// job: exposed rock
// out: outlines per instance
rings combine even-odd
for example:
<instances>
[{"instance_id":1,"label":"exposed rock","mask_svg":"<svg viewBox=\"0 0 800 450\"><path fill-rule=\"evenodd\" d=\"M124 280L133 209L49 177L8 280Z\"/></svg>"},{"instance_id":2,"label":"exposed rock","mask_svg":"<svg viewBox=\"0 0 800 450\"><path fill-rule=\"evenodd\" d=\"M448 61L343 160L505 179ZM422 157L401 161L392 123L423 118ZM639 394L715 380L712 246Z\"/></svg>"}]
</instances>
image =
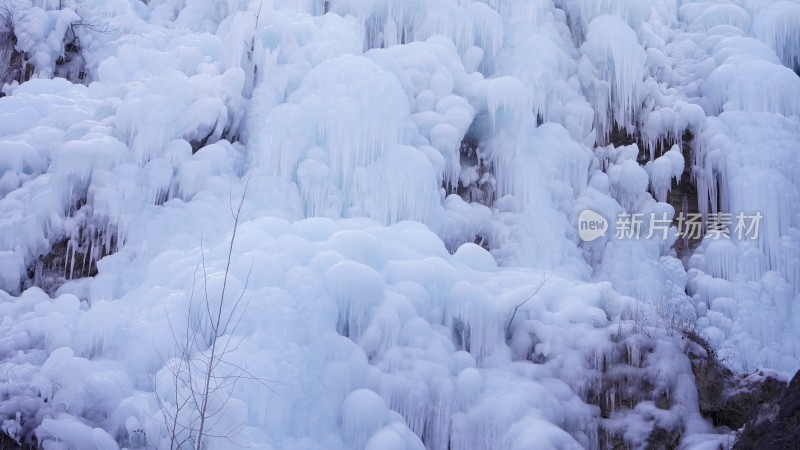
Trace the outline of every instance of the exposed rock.
<instances>
[{"instance_id":1,"label":"exposed rock","mask_svg":"<svg viewBox=\"0 0 800 450\"><path fill-rule=\"evenodd\" d=\"M719 361L710 345L694 333L687 333L686 338L690 340L692 345L688 346L687 353L692 363L692 368L696 381L701 413L717 427L726 427L732 430L739 429L764 407L773 403L779 399L786 389L786 382L776 373L761 370L748 374L737 374L726 367Z\"/></svg>"},{"instance_id":2,"label":"exposed rock","mask_svg":"<svg viewBox=\"0 0 800 450\"><path fill-rule=\"evenodd\" d=\"M679 448L683 432L679 417L675 422L662 420L659 416L637 411L637 407L643 405L652 405L665 413L661 418L670 416L669 410L674 405L664 385L658 385L653 366L647 364L648 356L656 350L658 342L645 334L637 333L620 333L611 337L616 346L609 354L604 356L602 367L602 375L595 390L589 390L585 401L599 407L602 419L598 432L598 447L604 450L630 450L646 444L646 448L665 450ZM630 417L639 417L650 429L649 433L645 434L642 441L631 440L630 427ZM638 428L637 433L644 431Z\"/></svg>"},{"instance_id":3,"label":"exposed rock","mask_svg":"<svg viewBox=\"0 0 800 450\"><path fill-rule=\"evenodd\" d=\"M726 421L734 426L739 423L743 424L754 417L759 415L764 408L771 405L784 394L787 388L786 382L762 371L758 371L741 379L735 387L734 391L728 394L724 409L720 418L722 421Z\"/></svg>"},{"instance_id":4,"label":"exposed rock","mask_svg":"<svg viewBox=\"0 0 800 450\"><path fill-rule=\"evenodd\" d=\"M21 444L17 442L13 439L6 435L4 432L0 431L0 449L5 450L34 450L38 448L38 447L34 442L30 443L25 443Z\"/></svg>"},{"instance_id":5,"label":"exposed rock","mask_svg":"<svg viewBox=\"0 0 800 450\"><path fill-rule=\"evenodd\" d=\"M780 399L767 405L763 405L747 423L734 446L734 450L767 449L777 450L784 449L797 449L800 444L800 372L798 372L791 381L788 388L784 389Z\"/></svg>"},{"instance_id":6,"label":"exposed rock","mask_svg":"<svg viewBox=\"0 0 800 450\"><path fill-rule=\"evenodd\" d=\"M608 433L605 429L601 428L598 435L599 439L599 448L606 450L629 450L630 446L626 443L623 437L619 435Z\"/></svg>"},{"instance_id":7,"label":"exposed rock","mask_svg":"<svg viewBox=\"0 0 800 450\"><path fill-rule=\"evenodd\" d=\"M684 132L681 141L681 150L684 157L684 171L679 181L672 180L672 188L669 192L667 202L672 205L676 213L673 222L673 226L679 227L678 215L682 214L685 220L691 215L700 213L699 207L697 187L692 178L693 158L692 154L694 143L694 136L692 132L688 130ZM701 237L687 235L684 239L676 239L673 248L680 259L684 260L690 256L702 241Z\"/></svg>"},{"instance_id":8,"label":"exposed rock","mask_svg":"<svg viewBox=\"0 0 800 450\"><path fill-rule=\"evenodd\" d=\"M651 433L648 442L648 449L653 450L670 450L679 448L681 437L681 430L679 429L668 430L657 426Z\"/></svg>"}]
</instances>

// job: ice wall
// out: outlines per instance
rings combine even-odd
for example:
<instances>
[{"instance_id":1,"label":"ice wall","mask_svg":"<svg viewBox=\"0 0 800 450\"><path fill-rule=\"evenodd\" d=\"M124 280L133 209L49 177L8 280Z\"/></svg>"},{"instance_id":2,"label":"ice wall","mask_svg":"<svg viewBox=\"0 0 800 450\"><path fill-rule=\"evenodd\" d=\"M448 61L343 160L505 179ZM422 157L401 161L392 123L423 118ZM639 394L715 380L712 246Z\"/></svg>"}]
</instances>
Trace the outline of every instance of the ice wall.
<instances>
[{"instance_id":1,"label":"ice wall","mask_svg":"<svg viewBox=\"0 0 800 450\"><path fill-rule=\"evenodd\" d=\"M19 18L20 48L35 62L34 79L4 86L0 106L0 271L2 385L12 395L0 402L3 431L13 438L35 435L48 446L115 448L169 447L161 406L185 395L170 385L175 333L198 304L192 288L219 296L223 279L248 305L228 361L250 375L221 391L227 419L211 426L208 448L366 449L595 448L612 438L640 448L657 428L694 436L714 432L699 414L683 328L697 326L738 369L768 366L791 372L798 367L797 300L800 278L797 207L798 84L791 18L797 2L675 2L417 1L134 2L81 0L59 11L54 2L38 2ZM685 268L674 252L676 208L666 202L687 168L698 191L701 214L760 212L763 229L753 240L704 240ZM80 35L88 85L51 78L73 15L107 22L110 30ZM588 243L579 238L578 218L588 208L608 222L607 234ZM666 233L644 225L636 236L616 237L623 216L661 217ZM245 197L228 278L224 275L233 222L230 208ZM630 135L631 145L609 142L614 131ZM458 187L479 186L481 195L459 197ZM183 359L195 363L204 357L201 350ZM178 415L196 418L197 404Z\"/></svg>"},{"instance_id":2,"label":"ice wall","mask_svg":"<svg viewBox=\"0 0 800 450\"><path fill-rule=\"evenodd\" d=\"M753 16L751 20L726 20L727 26L714 28L699 46L707 55L700 71L709 75L703 87L706 114L719 116L707 119L698 134L699 140L694 155L693 172L697 181L700 211L706 217L726 222L725 228L732 238L720 240L707 237L690 264L690 292L709 312L698 322L733 361L734 366L748 369L762 364L793 371L797 354L794 345L794 308L800 288L797 283L797 220L787 213L797 201L796 145L798 125L795 108L800 80L787 65L792 68L791 49L782 42L793 31L774 19L775 11L781 10L789 18L797 3L770 3L749 2L745 6ZM708 16L712 8L696 4L695 11ZM759 230L743 222L756 216Z\"/></svg>"}]
</instances>

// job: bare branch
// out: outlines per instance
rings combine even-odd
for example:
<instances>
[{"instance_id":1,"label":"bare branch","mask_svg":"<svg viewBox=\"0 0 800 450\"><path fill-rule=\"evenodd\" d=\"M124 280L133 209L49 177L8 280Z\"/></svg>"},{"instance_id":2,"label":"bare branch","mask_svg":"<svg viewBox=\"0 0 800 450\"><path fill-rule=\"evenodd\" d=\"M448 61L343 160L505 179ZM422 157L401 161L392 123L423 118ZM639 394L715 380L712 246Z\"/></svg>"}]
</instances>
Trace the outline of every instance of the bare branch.
<instances>
[{"instance_id":1,"label":"bare branch","mask_svg":"<svg viewBox=\"0 0 800 450\"><path fill-rule=\"evenodd\" d=\"M229 205L233 223L220 293L209 292L209 268L202 234L200 240L200 262L195 269L184 330L176 330L174 320L167 318L175 349L175 357L167 365L173 384L169 400L158 398L158 403L163 415L171 450L176 450L189 443L194 450L203 448L205 438L220 438L238 446L230 437L246 426L247 420L239 424L226 425L225 430L217 430L226 412L236 386L240 381L255 381L275 393L269 385L272 381L254 375L241 365L227 361L226 357L239 349L244 339L234 337L246 313L249 303L246 295L254 265L251 259L242 291L232 300L228 299L234 248L250 179L245 182L243 195L237 203L233 201L232 190ZM194 304L198 273L203 275L202 301Z\"/></svg>"},{"instance_id":2,"label":"bare branch","mask_svg":"<svg viewBox=\"0 0 800 450\"><path fill-rule=\"evenodd\" d=\"M511 327L515 318L516 314L520 311L523 306L536 296L546 283L548 279L544 273L542 276L542 280L537 287L534 292L527 297L524 301L514 306L511 310L511 316L507 324L505 332L507 339L511 337Z\"/></svg>"}]
</instances>

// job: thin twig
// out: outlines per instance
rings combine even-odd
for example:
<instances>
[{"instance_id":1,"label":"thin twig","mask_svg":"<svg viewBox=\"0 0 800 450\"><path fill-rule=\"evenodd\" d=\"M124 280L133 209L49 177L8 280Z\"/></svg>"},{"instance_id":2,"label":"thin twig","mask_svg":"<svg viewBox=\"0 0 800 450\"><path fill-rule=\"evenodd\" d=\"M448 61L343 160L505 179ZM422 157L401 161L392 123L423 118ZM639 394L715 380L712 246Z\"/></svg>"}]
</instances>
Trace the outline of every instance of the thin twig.
<instances>
[{"instance_id":1,"label":"thin twig","mask_svg":"<svg viewBox=\"0 0 800 450\"><path fill-rule=\"evenodd\" d=\"M505 331L506 332L506 336L510 338L511 334L511 326L518 311L529 301L535 297L546 283L548 278L543 274L542 280L534 292L527 297L524 301L516 305L512 308L512 312Z\"/></svg>"}]
</instances>

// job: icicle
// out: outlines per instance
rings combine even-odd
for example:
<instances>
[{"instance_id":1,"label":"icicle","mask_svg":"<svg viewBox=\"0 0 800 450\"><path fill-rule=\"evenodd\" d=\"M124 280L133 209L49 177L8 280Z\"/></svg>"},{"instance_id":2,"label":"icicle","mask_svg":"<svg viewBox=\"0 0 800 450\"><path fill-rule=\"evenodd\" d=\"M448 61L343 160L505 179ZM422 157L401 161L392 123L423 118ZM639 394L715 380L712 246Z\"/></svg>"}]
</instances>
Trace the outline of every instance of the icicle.
<instances>
[{"instance_id":1,"label":"icicle","mask_svg":"<svg viewBox=\"0 0 800 450\"><path fill-rule=\"evenodd\" d=\"M708 102L708 113L716 114L723 110L731 110L736 109L752 112L771 112L786 115L800 115L800 79L791 69L761 60L751 60L746 63L738 64L725 64L714 70L709 76L703 88L704 93Z\"/></svg>"},{"instance_id":2,"label":"icicle","mask_svg":"<svg viewBox=\"0 0 800 450\"><path fill-rule=\"evenodd\" d=\"M339 333L356 340L363 334L370 322L373 313L373 309L383 301L383 282L379 274L369 267L352 261L344 261L333 266L325 273L325 280L339 307L339 322L337 326Z\"/></svg>"},{"instance_id":3,"label":"icicle","mask_svg":"<svg viewBox=\"0 0 800 450\"><path fill-rule=\"evenodd\" d=\"M684 160L679 146L674 146L662 156L646 164L645 168L650 178L650 185L654 192L656 200L660 202L666 202L668 194L671 188L673 179L679 181L684 169Z\"/></svg>"},{"instance_id":4,"label":"icicle","mask_svg":"<svg viewBox=\"0 0 800 450\"><path fill-rule=\"evenodd\" d=\"M410 42L415 35L417 29L422 23L424 14L427 6L425 2L421 0L413 0L409 1L399 0L389 0L387 7L387 11L384 13L380 11L376 14L385 14L385 17L379 16L377 21L386 23L383 33L386 47Z\"/></svg>"},{"instance_id":5,"label":"icicle","mask_svg":"<svg viewBox=\"0 0 800 450\"><path fill-rule=\"evenodd\" d=\"M797 70L800 66L800 4L788 1L778 1L769 5L757 14L755 18L754 30L759 39L768 43L775 51L783 63L787 67Z\"/></svg>"},{"instance_id":6,"label":"icicle","mask_svg":"<svg viewBox=\"0 0 800 450\"><path fill-rule=\"evenodd\" d=\"M391 409L400 413L406 420L410 429L418 436L422 436L425 431L426 421L428 414L428 407L431 395L429 386L421 380L415 379L412 374L405 371L384 374L381 381L380 393Z\"/></svg>"},{"instance_id":7,"label":"icicle","mask_svg":"<svg viewBox=\"0 0 800 450\"><path fill-rule=\"evenodd\" d=\"M716 240L710 242L705 249L704 255L707 269L709 274L716 278L721 278L731 280L737 271L737 264L738 254L736 246L728 239Z\"/></svg>"},{"instance_id":8,"label":"icicle","mask_svg":"<svg viewBox=\"0 0 800 450\"><path fill-rule=\"evenodd\" d=\"M65 263L66 264L69 265L69 272L67 273L65 265L65 278L69 280L74 278L75 261L75 255L77 251L76 245L73 241L73 239L69 239L67 245Z\"/></svg>"},{"instance_id":9,"label":"icicle","mask_svg":"<svg viewBox=\"0 0 800 450\"><path fill-rule=\"evenodd\" d=\"M17 293L23 278L24 270L25 266L23 257L20 253L12 251L0 251L0 289L13 294Z\"/></svg>"},{"instance_id":10,"label":"icicle","mask_svg":"<svg viewBox=\"0 0 800 450\"><path fill-rule=\"evenodd\" d=\"M599 16L590 23L585 43L581 47L582 52L597 72L600 79L608 84L608 90L602 89L596 92L596 100L602 101L595 105L596 109L598 136L605 139L611 131L611 121L629 132L633 130L644 92L643 85L646 69L647 54L639 44L635 32L617 16ZM592 83L588 79L584 83Z\"/></svg>"},{"instance_id":11,"label":"icicle","mask_svg":"<svg viewBox=\"0 0 800 450\"><path fill-rule=\"evenodd\" d=\"M451 431L450 427L451 419L456 413L458 407L455 396L453 382L444 377L433 380L432 393L432 397L427 410L424 435L427 448L431 450L448 450L448 445L450 441L450 435Z\"/></svg>"},{"instance_id":12,"label":"icicle","mask_svg":"<svg viewBox=\"0 0 800 450\"><path fill-rule=\"evenodd\" d=\"M750 14L743 8L734 4L728 3L718 3L710 5L706 8L698 15L691 19L689 30L697 32L704 32L720 25L732 25L745 31L749 31L751 22Z\"/></svg>"},{"instance_id":13,"label":"icicle","mask_svg":"<svg viewBox=\"0 0 800 450\"><path fill-rule=\"evenodd\" d=\"M446 306L445 313L447 314L446 323L455 333L459 334L463 348L479 360L490 355L495 347L501 344L503 337L501 326L502 322L492 311L487 310L487 302L484 294L477 287L461 280L454 285L450 294L451 298Z\"/></svg>"},{"instance_id":14,"label":"icicle","mask_svg":"<svg viewBox=\"0 0 800 450\"><path fill-rule=\"evenodd\" d=\"M348 194L350 201L346 213L356 216L367 216L387 225L404 220L416 220L424 223L435 224L439 218L440 204L438 179L427 157L415 148L408 146L396 146L389 149L381 160L364 169L357 171L353 188Z\"/></svg>"},{"instance_id":15,"label":"icicle","mask_svg":"<svg viewBox=\"0 0 800 450\"><path fill-rule=\"evenodd\" d=\"M480 70L484 73L489 73L493 65L502 44L504 29L502 19L491 7L479 2L473 2L468 5L468 10L472 17L474 24L474 44L483 50L483 59L484 63L479 66Z\"/></svg>"},{"instance_id":16,"label":"icicle","mask_svg":"<svg viewBox=\"0 0 800 450\"><path fill-rule=\"evenodd\" d=\"M374 392L366 389L358 389L349 394L342 404L342 426L346 436L351 442L354 448L364 448L370 437L389 421L390 411L380 396Z\"/></svg>"},{"instance_id":17,"label":"icicle","mask_svg":"<svg viewBox=\"0 0 800 450\"><path fill-rule=\"evenodd\" d=\"M469 11L459 5L448 2L440 2L427 2L424 22L415 30L414 36L415 40L421 41L436 35L442 35L450 39L457 49L459 54L462 54L475 43L475 36L474 31L475 23ZM494 10L489 13L496 17Z\"/></svg>"},{"instance_id":18,"label":"icicle","mask_svg":"<svg viewBox=\"0 0 800 450\"><path fill-rule=\"evenodd\" d=\"M627 212L637 211L641 200L642 194L645 193L648 185L648 176L646 171L633 160L626 160L620 164L613 165L608 171L608 176L611 183L611 192L615 198Z\"/></svg>"},{"instance_id":19,"label":"icicle","mask_svg":"<svg viewBox=\"0 0 800 450\"><path fill-rule=\"evenodd\" d=\"M507 127L512 130L520 128L523 123L524 116L530 111L531 107L528 91L517 78L508 76L487 80L487 88L486 92L487 106L492 126L496 128Z\"/></svg>"},{"instance_id":20,"label":"icicle","mask_svg":"<svg viewBox=\"0 0 800 450\"><path fill-rule=\"evenodd\" d=\"M650 185L655 195L656 201L665 202L671 185L672 177L672 165L670 160L662 156L654 161L648 162L645 166L650 179Z\"/></svg>"},{"instance_id":21,"label":"icicle","mask_svg":"<svg viewBox=\"0 0 800 450\"><path fill-rule=\"evenodd\" d=\"M260 111L261 104L256 103L252 106L256 113L252 113L250 123L259 123L259 129L263 128L265 132L252 133L248 140L251 151L254 167L264 167L269 174L279 176L290 180L294 179L297 165L302 155L310 145L309 136L312 132L312 128L307 119L306 112L300 106L291 103L283 104L264 113ZM254 102L260 101L257 91L254 95Z\"/></svg>"},{"instance_id":22,"label":"icicle","mask_svg":"<svg viewBox=\"0 0 800 450\"><path fill-rule=\"evenodd\" d=\"M300 163L297 169L297 177L306 217L329 217L336 218L340 216L344 208L342 194L334 184L330 168L323 162L315 158L309 158Z\"/></svg>"},{"instance_id":23,"label":"icicle","mask_svg":"<svg viewBox=\"0 0 800 450\"><path fill-rule=\"evenodd\" d=\"M344 56L327 61L309 73L294 97L300 99L305 110L317 116L317 129L320 146L328 150L332 172L335 179L345 193L349 190L356 168L364 167L378 159L388 147L399 142L408 114L408 99L396 80L371 61L362 57Z\"/></svg>"}]
</instances>

